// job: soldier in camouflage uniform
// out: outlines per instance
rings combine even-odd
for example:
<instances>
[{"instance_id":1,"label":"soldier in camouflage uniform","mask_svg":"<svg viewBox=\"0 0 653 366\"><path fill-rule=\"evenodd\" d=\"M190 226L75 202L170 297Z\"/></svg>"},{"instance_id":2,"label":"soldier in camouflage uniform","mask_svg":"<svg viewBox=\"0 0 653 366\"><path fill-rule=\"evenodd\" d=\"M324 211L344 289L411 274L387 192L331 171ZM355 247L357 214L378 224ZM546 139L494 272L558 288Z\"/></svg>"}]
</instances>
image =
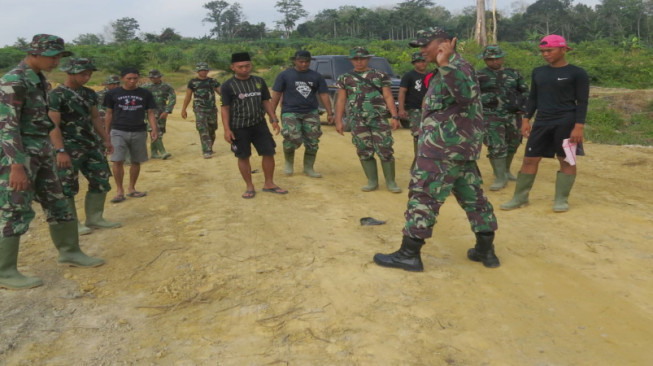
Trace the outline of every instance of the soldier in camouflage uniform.
<instances>
[{"instance_id":1,"label":"soldier in camouflage uniform","mask_svg":"<svg viewBox=\"0 0 653 366\"><path fill-rule=\"evenodd\" d=\"M372 191L378 188L378 175L376 161L373 156L375 152L379 156L388 190L394 193L399 193L402 189L395 183L395 165L393 145L392 130L396 130L400 124L390 87L391 83L390 76L379 70L368 68L370 58L374 56L365 47L355 47L350 50L349 57L354 67L353 71L341 75L336 84L339 89L336 104L336 130L343 135L343 124L342 120L347 103L349 107L348 116L352 125L352 142L356 147L358 155L369 183L361 188L365 192ZM391 117L391 124L387 121L386 116L389 110Z\"/></svg>"},{"instance_id":2,"label":"soldier in camouflage uniform","mask_svg":"<svg viewBox=\"0 0 653 366\"><path fill-rule=\"evenodd\" d=\"M481 91L481 98L486 129L484 142L488 149L488 154L495 176L495 180L490 187L492 191L503 189L506 185L508 180L517 180L510 172L510 166L515 153L520 145L522 138L520 129L521 115L525 108L525 104L518 102L528 100L528 86L518 70L503 67L505 54L498 45L491 45L485 47L479 58L483 58L487 66L476 73Z\"/></svg>"},{"instance_id":3,"label":"soldier in camouflage uniform","mask_svg":"<svg viewBox=\"0 0 653 366\"><path fill-rule=\"evenodd\" d=\"M159 130L158 139L151 143L151 158L159 158L164 160L169 158L172 155L166 151L163 143L162 138L166 131L167 116L172 113L176 102L176 95L173 87L169 84L162 81L163 74L161 74L159 70L155 69L149 72L148 76L151 82L143 85L143 88L150 90L154 96L157 107L156 111L157 125Z\"/></svg>"},{"instance_id":4,"label":"soldier in camouflage uniform","mask_svg":"<svg viewBox=\"0 0 653 366\"><path fill-rule=\"evenodd\" d=\"M78 176L80 171L85 176L89 183L85 199L86 226L78 222L78 231L80 235L91 234L91 228L113 228L122 226L118 223L106 221L103 216L107 192L111 190L109 180L111 173L106 158L98 146L97 135L101 138L104 152L113 153L113 148L110 139L98 116L96 94L92 89L82 86L89 81L96 68L90 59L84 58L72 58L61 70L67 73L67 80L49 93L49 116L55 125L49 136L57 152L56 157L59 177L62 183L63 191L76 217L75 197L79 190Z\"/></svg>"},{"instance_id":5,"label":"soldier in camouflage uniform","mask_svg":"<svg viewBox=\"0 0 653 366\"><path fill-rule=\"evenodd\" d=\"M286 69L278 75L272 88L273 92L271 103L274 111L282 99L282 112L281 117L283 126L281 133L284 137L283 146L285 162L284 173L292 176L295 151L303 144L305 148L303 173L310 177L319 178L323 176L319 173L314 171L314 165L319 145L319 139L322 135L320 119L318 112L318 94L326 110L329 123L333 123L333 115L327 85L324 77L315 71L310 69L311 55L309 51L299 50L291 59L295 67Z\"/></svg>"},{"instance_id":6,"label":"soldier in camouflage uniform","mask_svg":"<svg viewBox=\"0 0 653 366\"><path fill-rule=\"evenodd\" d=\"M423 271L420 251L425 239L431 237L440 208L451 192L466 213L472 229L476 236L476 246L468 250L467 255L470 260L482 262L486 267L498 267L500 263L494 252L493 241L497 223L492 206L482 191L482 181L476 162L480 156L483 134L483 122L480 92L473 67L455 51L456 38L452 37L441 27L433 27L419 31L416 40L409 43L413 47L420 47L427 61L439 65L430 81L423 105L423 116L418 145L418 154L409 187L409 198L405 216L406 220L401 248L392 254L375 254L374 261L381 266L399 268L410 271Z\"/></svg>"},{"instance_id":7,"label":"soldier in camouflage uniform","mask_svg":"<svg viewBox=\"0 0 653 366\"><path fill-rule=\"evenodd\" d=\"M217 123L217 109L215 97L215 93L220 94L220 83L215 79L208 77L209 68L208 63L200 62L196 67L198 77L190 80L187 86L186 94L181 112L182 118L187 119L187 114L186 110L193 97L193 108L196 118L196 127L199 133L200 137L203 155L205 159L211 158L213 154L212 148L216 137Z\"/></svg>"},{"instance_id":8,"label":"soldier in camouflage uniform","mask_svg":"<svg viewBox=\"0 0 653 366\"><path fill-rule=\"evenodd\" d=\"M64 49L64 40L53 35L37 34L26 49L27 57L0 79L0 228L0 288L20 289L36 287L44 284L39 278L23 276L17 269L17 262L20 238L27 230L35 215L30 203L35 200L41 204L47 219L52 239L59 252L58 262L75 266L94 267L103 264L104 260L87 256L80 249L76 220L62 191L62 187L56 173L54 150L49 137L53 124L48 117L46 81L43 71L50 71L58 65L60 58L72 54Z\"/></svg>"}]
</instances>

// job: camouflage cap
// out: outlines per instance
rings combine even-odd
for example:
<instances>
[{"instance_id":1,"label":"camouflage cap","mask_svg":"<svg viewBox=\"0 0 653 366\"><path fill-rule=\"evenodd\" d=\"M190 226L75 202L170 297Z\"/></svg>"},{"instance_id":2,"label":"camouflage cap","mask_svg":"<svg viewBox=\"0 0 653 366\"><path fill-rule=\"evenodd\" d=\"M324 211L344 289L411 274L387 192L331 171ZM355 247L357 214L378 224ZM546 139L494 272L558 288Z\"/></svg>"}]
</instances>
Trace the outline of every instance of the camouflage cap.
<instances>
[{"instance_id":1,"label":"camouflage cap","mask_svg":"<svg viewBox=\"0 0 653 366\"><path fill-rule=\"evenodd\" d=\"M64 57L70 56L74 53L65 50L64 40L58 36L46 34L36 34L33 38L29 45L24 50L30 54L46 56L50 57L60 55Z\"/></svg>"},{"instance_id":2,"label":"camouflage cap","mask_svg":"<svg viewBox=\"0 0 653 366\"><path fill-rule=\"evenodd\" d=\"M208 63L204 62L198 62L196 65L196 71L201 71L206 70L206 71L210 70Z\"/></svg>"},{"instance_id":3,"label":"camouflage cap","mask_svg":"<svg viewBox=\"0 0 653 366\"><path fill-rule=\"evenodd\" d=\"M77 74L87 70L93 71L97 71L96 67L93 63L91 59L87 58L78 58L70 58L67 63L59 69L69 74Z\"/></svg>"},{"instance_id":4,"label":"camouflage cap","mask_svg":"<svg viewBox=\"0 0 653 366\"><path fill-rule=\"evenodd\" d=\"M416 52L411 55L411 63L417 62L420 61L427 61L421 52Z\"/></svg>"},{"instance_id":5,"label":"camouflage cap","mask_svg":"<svg viewBox=\"0 0 653 366\"><path fill-rule=\"evenodd\" d=\"M148 78L159 78L163 76L163 74L157 69L151 69L148 74Z\"/></svg>"},{"instance_id":6,"label":"camouflage cap","mask_svg":"<svg viewBox=\"0 0 653 366\"><path fill-rule=\"evenodd\" d=\"M109 75L103 83L103 85L118 84L121 82L120 77L117 75Z\"/></svg>"},{"instance_id":7,"label":"camouflage cap","mask_svg":"<svg viewBox=\"0 0 653 366\"><path fill-rule=\"evenodd\" d=\"M370 58L376 55L370 54L368 50L364 47L360 46L357 47L354 47L350 50L349 55L349 59L358 58Z\"/></svg>"},{"instance_id":8,"label":"camouflage cap","mask_svg":"<svg viewBox=\"0 0 653 366\"><path fill-rule=\"evenodd\" d=\"M493 59L502 58L506 56L506 53L497 45L487 45L483 50L478 56L479 59Z\"/></svg>"},{"instance_id":9,"label":"camouflage cap","mask_svg":"<svg viewBox=\"0 0 653 366\"><path fill-rule=\"evenodd\" d=\"M447 31L444 28L435 26L424 29L417 32L417 38L408 44L412 47L421 47L426 45L433 40L440 38L451 39L451 37Z\"/></svg>"}]
</instances>

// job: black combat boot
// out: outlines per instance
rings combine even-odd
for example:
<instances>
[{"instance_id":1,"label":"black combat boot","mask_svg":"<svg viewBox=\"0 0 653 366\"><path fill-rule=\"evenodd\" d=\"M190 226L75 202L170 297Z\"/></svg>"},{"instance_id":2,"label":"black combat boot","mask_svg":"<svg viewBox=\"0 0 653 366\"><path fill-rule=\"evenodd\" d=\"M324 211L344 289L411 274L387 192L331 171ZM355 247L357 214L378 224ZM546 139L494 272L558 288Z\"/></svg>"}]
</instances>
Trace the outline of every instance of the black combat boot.
<instances>
[{"instance_id":1,"label":"black combat boot","mask_svg":"<svg viewBox=\"0 0 653 366\"><path fill-rule=\"evenodd\" d=\"M494 232L481 232L479 233L475 233L476 237L476 243L475 247L468 250L467 255L470 260L478 262L482 262L485 267L491 268L495 268L500 266L499 258L495 255L493 241L495 236Z\"/></svg>"},{"instance_id":2,"label":"black combat boot","mask_svg":"<svg viewBox=\"0 0 653 366\"><path fill-rule=\"evenodd\" d=\"M423 239L417 239L404 236L399 250L390 254L384 254L378 253L374 255L374 262L380 266L396 268L400 268L408 271L419 272L423 271L423 265L420 254L421 247L425 244Z\"/></svg>"}]
</instances>

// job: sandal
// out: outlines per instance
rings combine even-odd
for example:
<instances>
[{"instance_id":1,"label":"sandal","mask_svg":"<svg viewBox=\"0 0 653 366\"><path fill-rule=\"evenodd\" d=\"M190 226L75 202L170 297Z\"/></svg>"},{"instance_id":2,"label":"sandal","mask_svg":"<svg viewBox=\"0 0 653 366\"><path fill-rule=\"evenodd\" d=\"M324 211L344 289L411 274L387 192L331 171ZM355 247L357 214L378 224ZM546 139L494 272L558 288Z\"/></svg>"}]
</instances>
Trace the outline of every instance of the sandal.
<instances>
[{"instance_id":1,"label":"sandal","mask_svg":"<svg viewBox=\"0 0 653 366\"><path fill-rule=\"evenodd\" d=\"M251 199L255 197L257 191L249 190L243 193L241 197L244 199Z\"/></svg>"},{"instance_id":2,"label":"sandal","mask_svg":"<svg viewBox=\"0 0 653 366\"><path fill-rule=\"evenodd\" d=\"M143 197L147 195L147 192L133 191L135 192L128 193L127 195L128 197L137 198Z\"/></svg>"},{"instance_id":3,"label":"sandal","mask_svg":"<svg viewBox=\"0 0 653 366\"><path fill-rule=\"evenodd\" d=\"M287 194L288 192L288 191L277 186L278 187L270 188L263 188L262 190L265 192L267 192L279 194Z\"/></svg>"},{"instance_id":4,"label":"sandal","mask_svg":"<svg viewBox=\"0 0 653 366\"><path fill-rule=\"evenodd\" d=\"M115 203L117 203L125 201L126 199L124 195L118 195L116 196L110 200L110 202Z\"/></svg>"}]
</instances>

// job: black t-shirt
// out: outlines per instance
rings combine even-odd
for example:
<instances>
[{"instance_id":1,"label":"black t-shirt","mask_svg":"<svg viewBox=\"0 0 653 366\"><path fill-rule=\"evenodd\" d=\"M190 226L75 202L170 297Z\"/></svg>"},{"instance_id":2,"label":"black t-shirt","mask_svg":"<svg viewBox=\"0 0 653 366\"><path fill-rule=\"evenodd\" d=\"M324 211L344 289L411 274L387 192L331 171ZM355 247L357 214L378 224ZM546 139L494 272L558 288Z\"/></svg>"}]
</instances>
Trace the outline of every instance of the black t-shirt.
<instances>
[{"instance_id":1,"label":"black t-shirt","mask_svg":"<svg viewBox=\"0 0 653 366\"><path fill-rule=\"evenodd\" d=\"M318 103L317 94L327 93L328 90L325 79L317 72L309 69L305 72L300 72L293 68L289 68L278 75L272 88L273 91L279 92L283 93L282 104L282 113L308 113L318 109Z\"/></svg>"},{"instance_id":2,"label":"black t-shirt","mask_svg":"<svg viewBox=\"0 0 653 366\"><path fill-rule=\"evenodd\" d=\"M579 67L572 65L556 68L547 65L535 68L532 72L532 83L525 117L531 118L537 110L536 121L550 123L585 123L587 113L589 94L589 78L585 70Z\"/></svg>"},{"instance_id":3,"label":"black t-shirt","mask_svg":"<svg viewBox=\"0 0 653 366\"><path fill-rule=\"evenodd\" d=\"M263 78L255 76L251 76L247 79L243 80L233 77L225 82L221 88L222 106L230 106L229 124L231 129L249 127L261 123L265 123L265 112L262 103L265 100L271 99L270 92Z\"/></svg>"},{"instance_id":4,"label":"black t-shirt","mask_svg":"<svg viewBox=\"0 0 653 366\"><path fill-rule=\"evenodd\" d=\"M415 109L421 109L422 105L422 102L427 90L424 80L427 74L422 74L414 70L412 70L403 75L399 86L407 89L405 99L405 103L404 107L406 110Z\"/></svg>"},{"instance_id":5,"label":"black t-shirt","mask_svg":"<svg viewBox=\"0 0 653 366\"><path fill-rule=\"evenodd\" d=\"M132 90L127 90L121 87L117 87L107 92L104 101L104 106L112 109L113 115L111 126L112 129L129 132L135 132L146 131L146 125L145 123L147 110L152 109L156 109L154 98L151 92L143 88L139 88Z\"/></svg>"}]
</instances>

